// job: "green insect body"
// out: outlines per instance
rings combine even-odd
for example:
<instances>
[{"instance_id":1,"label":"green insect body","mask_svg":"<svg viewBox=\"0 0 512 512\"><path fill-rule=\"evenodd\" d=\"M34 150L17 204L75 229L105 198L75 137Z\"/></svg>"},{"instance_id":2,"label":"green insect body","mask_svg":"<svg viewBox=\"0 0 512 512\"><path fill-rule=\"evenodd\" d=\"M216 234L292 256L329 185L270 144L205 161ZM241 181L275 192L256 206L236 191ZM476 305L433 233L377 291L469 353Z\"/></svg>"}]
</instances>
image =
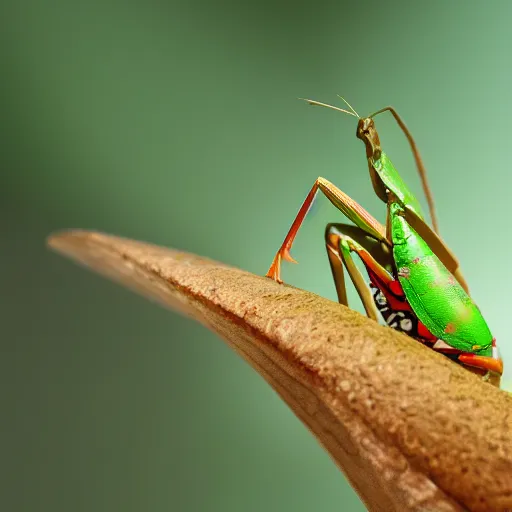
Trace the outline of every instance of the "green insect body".
<instances>
[{"instance_id":1,"label":"green insect body","mask_svg":"<svg viewBox=\"0 0 512 512\"><path fill-rule=\"evenodd\" d=\"M404 210L398 203L392 203L390 209L392 224L393 255L398 272L398 278L408 301L417 316L432 334L458 350L488 357L492 357L492 335L486 322L477 306L426 243L403 218Z\"/></svg>"},{"instance_id":2,"label":"green insect body","mask_svg":"<svg viewBox=\"0 0 512 512\"><path fill-rule=\"evenodd\" d=\"M401 202L390 204L391 228L391 236L393 247L393 254L399 280L408 301L414 312L432 334L458 350L488 357L492 356L492 334L478 307L433 252L429 246L407 222L404 218L404 205L423 219L424 216L419 202L406 185L386 154L382 152L380 158L371 164L387 189Z\"/></svg>"}]
</instances>

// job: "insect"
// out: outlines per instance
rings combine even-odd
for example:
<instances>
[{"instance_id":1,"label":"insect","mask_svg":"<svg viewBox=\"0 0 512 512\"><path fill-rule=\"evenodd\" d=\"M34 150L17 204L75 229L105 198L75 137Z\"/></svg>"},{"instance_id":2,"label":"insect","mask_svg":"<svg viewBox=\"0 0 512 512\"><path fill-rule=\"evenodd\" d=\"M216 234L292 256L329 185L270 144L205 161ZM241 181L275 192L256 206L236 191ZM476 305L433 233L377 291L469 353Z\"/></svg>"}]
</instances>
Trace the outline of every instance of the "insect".
<instances>
[{"instance_id":1,"label":"insect","mask_svg":"<svg viewBox=\"0 0 512 512\"><path fill-rule=\"evenodd\" d=\"M321 177L317 179L303 203L267 273L267 277L281 283L280 268L283 259L296 263L289 253L301 225L319 189L353 224L330 223L326 228L325 243L339 302L348 306L344 272L345 267L358 293L368 317L378 321L378 312L390 327L405 333L498 386L504 368L492 334L478 307L472 299L456 258L439 236L433 200L428 185L425 168L414 140L398 113L391 107L386 107L364 118L360 116L342 97L350 111L308 99L309 104L331 108L358 118L356 135L365 145L370 177L375 193L387 206L386 224L382 225L361 206L329 181ZM373 117L387 111L391 113L409 141L428 202L433 228L427 224L419 202L403 181L387 155L383 153ZM368 274L369 286L353 259L354 252L360 258Z\"/></svg>"}]
</instances>

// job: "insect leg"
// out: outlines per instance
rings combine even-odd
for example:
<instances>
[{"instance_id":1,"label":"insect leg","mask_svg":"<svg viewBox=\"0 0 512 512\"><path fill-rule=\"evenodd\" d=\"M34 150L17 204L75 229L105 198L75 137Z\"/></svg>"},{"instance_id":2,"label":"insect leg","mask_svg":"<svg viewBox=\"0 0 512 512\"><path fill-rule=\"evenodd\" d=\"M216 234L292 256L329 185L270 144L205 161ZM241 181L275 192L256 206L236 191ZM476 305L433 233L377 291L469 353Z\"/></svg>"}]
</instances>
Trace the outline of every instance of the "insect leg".
<instances>
[{"instance_id":1,"label":"insect leg","mask_svg":"<svg viewBox=\"0 0 512 512\"><path fill-rule=\"evenodd\" d=\"M358 227L378 240L385 241L385 228L376 220L362 207L356 202L326 179L318 177L302 205L280 248L277 252L266 276L273 279L278 282L282 282L280 275L280 265L283 258L291 262L295 262L290 253L293 242L302 223L319 189L330 200L330 202Z\"/></svg>"},{"instance_id":2,"label":"insect leg","mask_svg":"<svg viewBox=\"0 0 512 512\"><path fill-rule=\"evenodd\" d=\"M462 354L458 357L458 361L468 366L485 370L491 373L490 377L496 378L496 377L500 378L503 372L503 362L496 352L492 357L484 357L473 354L466 353ZM493 352L496 351L495 346L495 341L493 341Z\"/></svg>"},{"instance_id":3,"label":"insect leg","mask_svg":"<svg viewBox=\"0 0 512 512\"><path fill-rule=\"evenodd\" d=\"M329 224L326 229L325 237L328 256L338 296L338 301L348 307L343 266L345 266L362 302L368 317L378 321L378 315L372 294L363 276L353 261L351 252L356 252L368 270L378 277L381 282L388 284L394 279L389 271L392 266L392 256L387 247L360 228L344 224Z\"/></svg>"}]
</instances>

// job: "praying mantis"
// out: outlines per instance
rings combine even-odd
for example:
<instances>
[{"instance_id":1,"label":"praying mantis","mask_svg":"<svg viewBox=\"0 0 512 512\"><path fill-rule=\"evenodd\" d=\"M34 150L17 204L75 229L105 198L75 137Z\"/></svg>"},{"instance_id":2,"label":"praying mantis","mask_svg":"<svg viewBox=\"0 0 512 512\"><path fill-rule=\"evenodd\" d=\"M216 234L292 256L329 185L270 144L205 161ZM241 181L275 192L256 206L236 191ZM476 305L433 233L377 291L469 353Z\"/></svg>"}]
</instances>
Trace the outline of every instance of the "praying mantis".
<instances>
[{"instance_id":1,"label":"praying mantis","mask_svg":"<svg viewBox=\"0 0 512 512\"><path fill-rule=\"evenodd\" d=\"M296 263L289 253L296 235L318 191L322 192L337 209L354 224L330 223L326 228L325 243L339 302L348 307L344 268L353 282L368 317L378 322L378 311L389 326L408 335L437 352L441 353L490 382L498 386L503 372L503 363L490 330L478 307L471 297L457 259L438 234L437 219L424 165L415 142L404 122L393 107L385 107L364 118L360 117L347 101L340 97L350 110L307 99L308 104L330 108L356 117L358 121L356 135L365 145L370 178L376 195L387 205L386 224L382 225L360 205L329 181L321 177L317 179L303 203L266 275L281 284L280 267L283 259ZM386 111L390 112L408 139L428 202L432 224L432 229L426 222L419 202L404 182L388 157L383 151L373 117ZM360 258L368 275L369 285L355 263L353 253Z\"/></svg>"}]
</instances>

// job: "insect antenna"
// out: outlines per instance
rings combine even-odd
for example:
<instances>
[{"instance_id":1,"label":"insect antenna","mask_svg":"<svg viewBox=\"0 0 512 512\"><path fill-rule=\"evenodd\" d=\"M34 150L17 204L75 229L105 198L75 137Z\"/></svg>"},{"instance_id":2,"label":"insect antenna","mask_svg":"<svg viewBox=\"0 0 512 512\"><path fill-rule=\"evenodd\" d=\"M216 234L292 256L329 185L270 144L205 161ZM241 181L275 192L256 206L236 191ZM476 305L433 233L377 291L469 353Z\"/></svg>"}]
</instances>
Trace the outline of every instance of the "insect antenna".
<instances>
[{"instance_id":1,"label":"insect antenna","mask_svg":"<svg viewBox=\"0 0 512 512\"><path fill-rule=\"evenodd\" d=\"M326 107L335 110L348 114L355 117L359 118L359 116L354 112L356 111L353 112L346 110L327 104L312 100L304 98L298 98L305 101L307 101L310 105Z\"/></svg>"},{"instance_id":2,"label":"insect antenna","mask_svg":"<svg viewBox=\"0 0 512 512\"><path fill-rule=\"evenodd\" d=\"M358 118L360 118L359 114L357 113L353 107L349 104L347 100L345 100L342 96L338 95L337 95L350 109L357 117Z\"/></svg>"},{"instance_id":3,"label":"insect antenna","mask_svg":"<svg viewBox=\"0 0 512 512\"><path fill-rule=\"evenodd\" d=\"M391 113L407 138L414 156L417 168L422 184L423 191L426 197L428 206L433 228L436 233L439 233L439 229L433 196L428 182L427 173L416 144L412 136L404 122L393 107L389 106L376 111L367 117L372 118L381 113L388 111Z\"/></svg>"}]
</instances>

